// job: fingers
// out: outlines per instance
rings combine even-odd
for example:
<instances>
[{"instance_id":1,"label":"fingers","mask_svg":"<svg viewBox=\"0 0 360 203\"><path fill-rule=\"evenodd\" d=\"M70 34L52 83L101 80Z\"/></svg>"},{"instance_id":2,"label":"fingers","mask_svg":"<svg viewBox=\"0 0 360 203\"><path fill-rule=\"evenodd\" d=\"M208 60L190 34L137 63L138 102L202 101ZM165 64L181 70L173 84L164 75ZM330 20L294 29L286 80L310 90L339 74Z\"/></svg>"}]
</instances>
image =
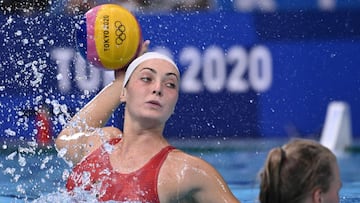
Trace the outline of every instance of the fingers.
<instances>
[{"instance_id":1,"label":"fingers","mask_svg":"<svg viewBox=\"0 0 360 203\"><path fill-rule=\"evenodd\" d=\"M120 80L123 81L125 74L126 68L121 68L123 69L114 70L114 75L116 80Z\"/></svg>"},{"instance_id":2,"label":"fingers","mask_svg":"<svg viewBox=\"0 0 360 203\"><path fill-rule=\"evenodd\" d=\"M115 77L118 80L123 80L125 73L127 67L119 69L118 69L114 71ZM142 55L143 54L148 51L149 46L150 44L150 40L146 40L142 43L140 51L138 56Z\"/></svg>"}]
</instances>

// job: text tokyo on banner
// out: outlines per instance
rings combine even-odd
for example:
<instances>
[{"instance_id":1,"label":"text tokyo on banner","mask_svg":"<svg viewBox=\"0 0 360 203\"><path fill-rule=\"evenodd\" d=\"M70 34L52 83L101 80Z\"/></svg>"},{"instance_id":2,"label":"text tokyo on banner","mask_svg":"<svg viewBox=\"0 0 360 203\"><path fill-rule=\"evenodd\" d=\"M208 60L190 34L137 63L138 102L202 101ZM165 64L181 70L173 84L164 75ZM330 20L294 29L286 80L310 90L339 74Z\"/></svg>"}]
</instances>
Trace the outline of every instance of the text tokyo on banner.
<instances>
[{"instance_id":1,"label":"text tokyo on banner","mask_svg":"<svg viewBox=\"0 0 360 203\"><path fill-rule=\"evenodd\" d=\"M335 100L343 100L349 103L354 120L360 120L359 93L360 59L357 55L360 51L358 18L359 14L348 12L344 13L338 12L331 15L312 12L307 15L303 13L243 14L232 12L220 13L197 13L162 15L144 15L138 16L145 38L152 41L150 49L165 52L178 63L182 76L179 101L175 113L169 121L164 134L171 137L236 137L287 136L292 132L303 134L318 133L322 127L328 102ZM103 87L113 79L112 72L102 71L93 67L82 58L76 50L73 32L76 18L67 16L53 17L40 16L25 20L19 17L10 21L4 16L0 19L5 31L0 32L4 46L13 48L8 51L2 51L1 57L0 94L1 136L9 138L14 137L30 138L33 133L33 118L27 112L44 102L50 104L52 108L55 132L65 124L67 118L90 99ZM110 124L119 125L122 115L121 108L111 119ZM323 22L315 29L307 25L314 21ZM354 125L354 136L360 135L360 126ZM324 31L331 28L331 34Z\"/></svg>"}]
</instances>

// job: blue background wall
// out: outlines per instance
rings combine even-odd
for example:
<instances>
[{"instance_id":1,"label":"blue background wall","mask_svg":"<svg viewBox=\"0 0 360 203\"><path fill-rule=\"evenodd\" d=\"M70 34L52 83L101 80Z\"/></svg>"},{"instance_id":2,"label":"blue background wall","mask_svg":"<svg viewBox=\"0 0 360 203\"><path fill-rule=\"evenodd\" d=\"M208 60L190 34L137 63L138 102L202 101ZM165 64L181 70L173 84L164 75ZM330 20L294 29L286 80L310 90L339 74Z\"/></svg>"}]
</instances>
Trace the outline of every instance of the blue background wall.
<instances>
[{"instance_id":1,"label":"blue background wall","mask_svg":"<svg viewBox=\"0 0 360 203\"><path fill-rule=\"evenodd\" d=\"M224 9L214 12L147 14L137 15L145 39L151 39L151 49L166 52L179 64L182 74L181 94L175 113L168 123L165 134L171 137L278 137L291 136L298 133L303 136L320 133L324 124L327 105L332 101L339 100L348 102L351 108L354 136L360 136L360 126L356 124L360 119L360 13L356 10L341 10L329 12L281 9L277 12L263 13L258 12L244 13ZM34 111L41 103L47 103L51 107L55 134L59 131L69 117L85 104L106 84L111 81L112 73L108 71L103 71L86 63L76 52L74 29L78 17L62 15L39 15L34 17L0 16L0 36L2 47L0 54L0 137L4 139L32 139L35 134ZM121 122L123 109L121 107L109 123L121 127Z\"/></svg>"}]
</instances>

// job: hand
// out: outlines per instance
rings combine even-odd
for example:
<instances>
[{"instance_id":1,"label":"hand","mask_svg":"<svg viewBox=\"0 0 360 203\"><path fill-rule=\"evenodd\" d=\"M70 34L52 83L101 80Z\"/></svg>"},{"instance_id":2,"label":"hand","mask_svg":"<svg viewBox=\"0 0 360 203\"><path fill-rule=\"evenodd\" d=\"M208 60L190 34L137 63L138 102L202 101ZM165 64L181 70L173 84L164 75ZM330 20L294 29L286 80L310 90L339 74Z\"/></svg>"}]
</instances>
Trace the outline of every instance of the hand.
<instances>
[{"instance_id":1,"label":"hand","mask_svg":"<svg viewBox=\"0 0 360 203\"><path fill-rule=\"evenodd\" d=\"M119 80L123 81L127 67L123 68L122 68L114 71L115 77L116 80L121 79ZM146 52L147 52L150 42L150 40L144 40L142 44L138 55L137 56L137 57L140 56Z\"/></svg>"}]
</instances>

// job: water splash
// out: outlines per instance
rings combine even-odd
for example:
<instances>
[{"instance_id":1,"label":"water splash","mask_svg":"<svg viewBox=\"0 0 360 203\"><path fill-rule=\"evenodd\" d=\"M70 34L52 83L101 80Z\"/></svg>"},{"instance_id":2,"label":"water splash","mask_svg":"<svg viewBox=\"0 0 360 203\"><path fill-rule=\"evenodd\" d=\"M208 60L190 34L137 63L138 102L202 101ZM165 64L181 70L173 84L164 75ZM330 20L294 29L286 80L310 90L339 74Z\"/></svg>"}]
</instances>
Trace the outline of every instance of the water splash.
<instances>
[{"instance_id":1,"label":"water splash","mask_svg":"<svg viewBox=\"0 0 360 203\"><path fill-rule=\"evenodd\" d=\"M82 190L78 188L73 190L75 191L71 195L65 191L62 190L57 192L53 192L49 194L41 196L40 198L34 200L33 203L46 203L63 202L67 202L86 203L98 203L98 201L95 195L88 191Z\"/></svg>"}]
</instances>

